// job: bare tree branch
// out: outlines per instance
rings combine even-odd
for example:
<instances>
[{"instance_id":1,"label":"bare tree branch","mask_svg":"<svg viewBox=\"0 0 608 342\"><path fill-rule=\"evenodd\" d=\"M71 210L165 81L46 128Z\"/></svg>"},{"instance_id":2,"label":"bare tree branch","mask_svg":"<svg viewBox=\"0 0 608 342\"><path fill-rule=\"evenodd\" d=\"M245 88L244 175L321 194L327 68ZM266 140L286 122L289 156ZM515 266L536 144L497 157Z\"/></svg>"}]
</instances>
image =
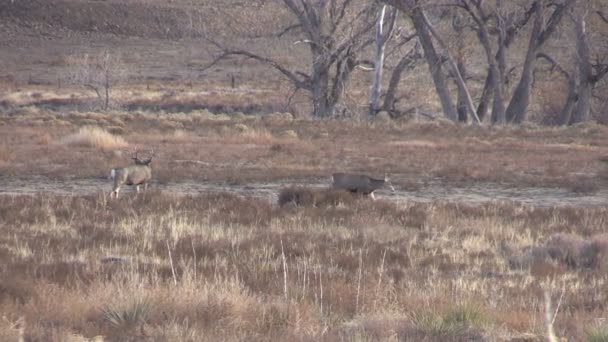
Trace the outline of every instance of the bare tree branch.
<instances>
[{"instance_id":1,"label":"bare tree branch","mask_svg":"<svg viewBox=\"0 0 608 342\"><path fill-rule=\"evenodd\" d=\"M297 86L297 87L310 90L311 86L308 79L302 80L294 73L287 69L283 66L277 62L272 59L266 57L260 56L251 52L243 50L230 50L224 49L223 53L214 59L213 61L202 68L201 71L205 71L212 67L221 61L231 56L236 56L238 55L247 57L256 60L272 67L277 70L285 76ZM303 73L298 72L297 75L303 76Z\"/></svg>"},{"instance_id":2,"label":"bare tree branch","mask_svg":"<svg viewBox=\"0 0 608 342\"><path fill-rule=\"evenodd\" d=\"M422 17L427 27L431 33L445 52L448 58L448 62L456 78L457 83L462 89L466 94L466 104L470 115L475 119L476 123L481 123L473 105L473 102L470 94L466 88L466 85L451 55L447 46L439 34L435 30L428 20L425 14L423 12Z\"/></svg>"}]
</instances>

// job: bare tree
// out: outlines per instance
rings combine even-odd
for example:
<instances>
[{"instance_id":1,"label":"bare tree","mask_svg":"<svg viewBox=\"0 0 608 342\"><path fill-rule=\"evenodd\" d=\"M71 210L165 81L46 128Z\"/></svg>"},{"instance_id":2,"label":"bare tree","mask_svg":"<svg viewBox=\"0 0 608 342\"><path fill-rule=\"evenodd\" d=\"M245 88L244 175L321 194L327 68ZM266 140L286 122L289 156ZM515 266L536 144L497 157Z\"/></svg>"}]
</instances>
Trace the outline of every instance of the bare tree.
<instances>
[{"instance_id":1,"label":"bare tree","mask_svg":"<svg viewBox=\"0 0 608 342\"><path fill-rule=\"evenodd\" d=\"M410 18L416 31L418 39L422 47L426 61L438 95L440 100L443 112L445 117L453 121L457 121L458 117L456 109L450 97L445 75L441 72L442 61L434 45L431 32L427 23L423 9L418 0L383 0L381 1L395 7Z\"/></svg>"},{"instance_id":2,"label":"bare tree","mask_svg":"<svg viewBox=\"0 0 608 342\"><path fill-rule=\"evenodd\" d=\"M504 29L499 28L499 35L498 52L493 49L492 39L486 24L488 20L489 16L482 6L482 0L461 0L458 5L468 13L475 23L473 27L484 50L488 66L488 74L486 81L489 87L482 92L481 105L477 107L479 112L481 106L488 106L485 102L489 100L489 88L494 96L492 108L492 122L500 124L505 122L505 112L503 91L504 77ZM496 13L498 22L501 20L499 10L502 2L498 0ZM502 67L499 67L499 60L503 60ZM486 110L482 107L481 113ZM484 99L484 95L488 97Z\"/></svg>"},{"instance_id":3,"label":"bare tree","mask_svg":"<svg viewBox=\"0 0 608 342\"><path fill-rule=\"evenodd\" d=\"M71 83L83 86L95 92L99 106L102 110L106 111L110 108L111 104L112 89L115 85L124 75L125 69L119 54L112 53L107 49L96 55L87 53L76 58L76 64L74 68L70 70L68 78Z\"/></svg>"},{"instance_id":4,"label":"bare tree","mask_svg":"<svg viewBox=\"0 0 608 342\"><path fill-rule=\"evenodd\" d=\"M445 75L441 70L445 60L448 64L450 72L454 77L459 91L464 94L463 98L468 112L475 120L478 124L480 122L473 105L472 100L460 71L446 44L429 21L422 5L419 0L382 0L382 2L389 4L397 8L404 13L409 16L417 33L418 39L424 51L424 55L426 60L445 116L452 121L458 121L458 113L450 97ZM441 57L437 51L433 41L433 37L446 56Z\"/></svg>"},{"instance_id":5,"label":"bare tree","mask_svg":"<svg viewBox=\"0 0 608 342\"><path fill-rule=\"evenodd\" d=\"M336 106L341 100L347 84L353 72L357 66L370 63L360 58L361 52L375 41L370 33L375 24L376 2L348 0L330 0L322 1L300 0L280 0L279 2L295 20L276 35L281 36L288 33L297 37L296 43L308 45L310 55L309 72L294 70L289 66L271 58L246 50L233 48L207 38L221 50L221 54L205 68L208 68L231 56L244 56L261 62L277 70L293 84L295 91L304 90L311 94L314 117L327 117L333 115Z\"/></svg>"},{"instance_id":6,"label":"bare tree","mask_svg":"<svg viewBox=\"0 0 608 342\"><path fill-rule=\"evenodd\" d=\"M381 84L384 66L385 52L386 45L393 32L397 15L396 7L391 9L385 24L385 17L387 9L387 5L383 5L380 10L376 25L375 48L376 46L374 65L374 71L371 90L369 108L369 116L374 116L379 110L379 102L381 91Z\"/></svg>"},{"instance_id":7,"label":"bare tree","mask_svg":"<svg viewBox=\"0 0 608 342\"><path fill-rule=\"evenodd\" d=\"M588 120L591 106L592 92L595 86L608 72L608 56L605 54L598 56L593 61L589 40L586 21L589 12L588 3L583 8L578 9L572 17L574 24L577 49L577 54L576 61L579 78L576 94L576 104L573 110L572 115L568 123L573 124L583 122ZM563 114L568 117L568 112Z\"/></svg>"},{"instance_id":8,"label":"bare tree","mask_svg":"<svg viewBox=\"0 0 608 342\"><path fill-rule=\"evenodd\" d=\"M576 0L566 0L562 2L555 1L550 3L545 0L535 0L532 5L534 18L533 27L531 32L521 75L518 83L514 91L506 111L506 118L508 122L517 123L521 123L526 121L532 85L534 67L539 53L542 47L555 30L563 17ZM548 11L551 11L551 7L553 10L548 19L545 19Z\"/></svg>"},{"instance_id":9,"label":"bare tree","mask_svg":"<svg viewBox=\"0 0 608 342\"><path fill-rule=\"evenodd\" d=\"M403 114L402 110L397 109L397 103L401 100L397 95L399 89L399 85L404 72L416 66L418 60L422 58L420 51L420 45L416 44L407 52L402 55L399 60L393 68L391 74L386 92L384 96L384 100L381 109L391 114L391 116L399 116ZM411 35L402 37L400 44L404 44L416 37L416 33Z\"/></svg>"},{"instance_id":10,"label":"bare tree","mask_svg":"<svg viewBox=\"0 0 608 342\"><path fill-rule=\"evenodd\" d=\"M551 66L550 71L557 70L566 80L568 87L568 94L557 119L558 125L569 125L583 122L589 119L594 90L598 84L608 72L608 47L605 43L606 37L601 35L595 38L595 43L591 44L591 33L587 26L588 19L595 12L603 22L601 11L591 12L592 3L588 2L573 9L570 15L575 40L573 64L572 69L560 63L546 52L539 53L537 58L547 61Z\"/></svg>"}]
</instances>

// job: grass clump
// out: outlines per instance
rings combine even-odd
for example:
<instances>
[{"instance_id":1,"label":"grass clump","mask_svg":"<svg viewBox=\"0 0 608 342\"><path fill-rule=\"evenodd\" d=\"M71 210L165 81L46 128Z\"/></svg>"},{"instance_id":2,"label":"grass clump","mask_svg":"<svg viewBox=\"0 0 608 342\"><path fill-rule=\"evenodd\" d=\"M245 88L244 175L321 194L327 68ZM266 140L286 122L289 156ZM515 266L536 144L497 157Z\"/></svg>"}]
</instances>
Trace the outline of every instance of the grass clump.
<instances>
[{"instance_id":1,"label":"grass clump","mask_svg":"<svg viewBox=\"0 0 608 342\"><path fill-rule=\"evenodd\" d=\"M152 310L152 306L150 302L146 297L142 297L115 304L105 306L102 310L102 314L105 321L115 328L121 330L129 330L138 326L138 325L146 323Z\"/></svg>"},{"instance_id":2,"label":"grass clump","mask_svg":"<svg viewBox=\"0 0 608 342\"><path fill-rule=\"evenodd\" d=\"M585 329L585 337L586 337L585 341L590 342L608 342L608 325L604 322L596 322L590 326Z\"/></svg>"},{"instance_id":3,"label":"grass clump","mask_svg":"<svg viewBox=\"0 0 608 342\"><path fill-rule=\"evenodd\" d=\"M112 150L126 147L129 144L121 137L115 135L97 126L85 126L80 128L78 132L70 135L64 138L63 142L68 145L75 146L80 146L97 148L103 150Z\"/></svg>"},{"instance_id":4,"label":"grass clump","mask_svg":"<svg viewBox=\"0 0 608 342\"><path fill-rule=\"evenodd\" d=\"M442 313L432 310L426 310L412 314L412 320L415 326L422 332L429 335L445 337L465 334L471 329L480 327L483 323L483 317L481 312L477 306L466 304L459 304Z\"/></svg>"}]
</instances>

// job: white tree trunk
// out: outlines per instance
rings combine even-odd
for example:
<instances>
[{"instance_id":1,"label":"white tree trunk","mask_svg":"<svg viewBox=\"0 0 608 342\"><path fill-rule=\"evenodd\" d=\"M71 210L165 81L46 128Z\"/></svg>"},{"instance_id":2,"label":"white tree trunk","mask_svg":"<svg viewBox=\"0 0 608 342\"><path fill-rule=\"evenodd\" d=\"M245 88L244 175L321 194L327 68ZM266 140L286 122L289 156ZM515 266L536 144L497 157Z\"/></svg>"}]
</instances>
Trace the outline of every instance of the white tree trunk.
<instances>
[{"instance_id":1,"label":"white tree trunk","mask_svg":"<svg viewBox=\"0 0 608 342\"><path fill-rule=\"evenodd\" d=\"M369 115L374 116L377 112L381 89L381 85L384 63L386 39L384 29L384 21L387 5L383 5L380 11L376 26L376 36L375 34L376 51L374 65L374 69L370 99L369 106Z\"/></svg>"}]
</instances>

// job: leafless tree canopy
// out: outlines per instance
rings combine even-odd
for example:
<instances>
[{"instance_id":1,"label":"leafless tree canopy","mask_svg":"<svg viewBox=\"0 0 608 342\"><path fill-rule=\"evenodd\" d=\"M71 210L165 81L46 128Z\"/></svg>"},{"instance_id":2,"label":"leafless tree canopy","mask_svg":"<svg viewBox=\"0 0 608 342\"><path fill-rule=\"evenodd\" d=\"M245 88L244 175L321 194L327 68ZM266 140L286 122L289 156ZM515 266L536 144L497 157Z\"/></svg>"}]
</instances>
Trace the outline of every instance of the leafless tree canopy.
<instances>
[{"instance_id":1,"label":"leafless tree canopy","mask_svg":"<svg viewBox=\"0 0 608 342\"><path fill-rule=\"evenodd\" d=\"M392 116L398 116L417 105L399 104L403 97L402 93L410 91L415 85L403 83L408 71L415 68L419 59L426 61L427 77L434 90L443 115L452 121L520 124L528 120L530 115L543 116L535 96L561 91L556 87L545 87L552 80L564 85L565 93L551 96L564 100L554 123L573 124L590 119L598 105L607 101L604 78L608 70L607 44L608 28L608 5L601 1L559 0L527 0L514 2L501 0L384 0L376 2L352 0L268 0L257 4L261 11L268 2L280 6L290 19L266 32L257 32L256 36L264 35L290 39L292 46L299 46L301 64L296 66L272 55L240 48L231 43L209 36L205 38L217 48L216 58L208 64L208 68L229 58L248 58L269 66L290 82L294 92L305 93L310 100L313 116L326 117L337 114L349 89L348 84L359 69L373 71L373 75L362 77L369 81L369 90L367 111L371 116L380 111L386 111Z\"/></svg>"}]
</instances>

